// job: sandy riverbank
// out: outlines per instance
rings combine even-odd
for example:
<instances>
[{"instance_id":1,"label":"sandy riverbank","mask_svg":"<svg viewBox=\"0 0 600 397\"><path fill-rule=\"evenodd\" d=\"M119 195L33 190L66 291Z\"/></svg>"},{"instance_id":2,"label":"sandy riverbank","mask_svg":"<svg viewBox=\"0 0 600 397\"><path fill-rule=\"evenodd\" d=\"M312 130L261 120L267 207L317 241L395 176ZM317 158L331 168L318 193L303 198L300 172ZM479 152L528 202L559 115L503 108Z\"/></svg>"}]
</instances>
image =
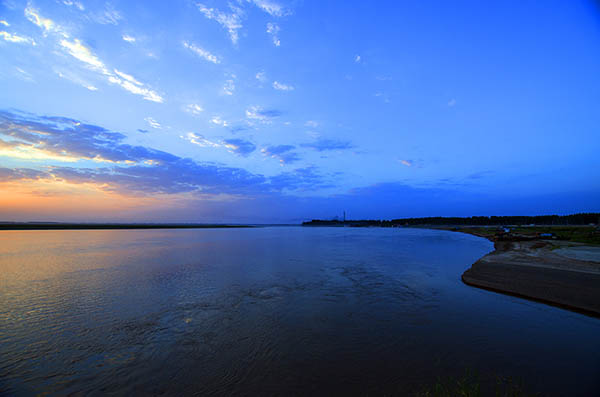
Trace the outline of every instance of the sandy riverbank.
<instances>
[{"instance_id":1,"label":"sandy riverbank","mask_svg":"<svg viewBox=\"0 0 600 397\"><path fill-rule=\"evenodd\" d=\"M462 281L469 285L539 301L595 316L600 316L600 247L554 240L534 240L530 241L495 241L495 250L474 263L462 276Z\"/></svg>"}]
</instances>

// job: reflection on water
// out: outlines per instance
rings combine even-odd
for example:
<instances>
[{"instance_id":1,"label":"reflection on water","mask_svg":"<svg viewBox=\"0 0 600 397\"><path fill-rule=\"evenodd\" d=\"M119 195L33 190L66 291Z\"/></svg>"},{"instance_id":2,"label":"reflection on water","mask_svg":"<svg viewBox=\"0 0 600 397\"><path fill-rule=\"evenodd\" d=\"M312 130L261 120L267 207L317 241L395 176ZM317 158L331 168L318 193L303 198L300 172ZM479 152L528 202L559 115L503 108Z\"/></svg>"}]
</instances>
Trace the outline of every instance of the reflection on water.
<instances>
[{"instance_id":1,"label":"reflection on water","mask_svg":"<svg viewBox=\"0 0 600 397\"><path fill-rule=\"evenodd\" d=\"M461 283L460 274L476 259L492 249L490 242L470 236L440 231L409 229L376 229L273 227L256 229L97 231L46 231L0 232L0 392L13 395L90 393L191 394L400 394L417 390L445 375L461 376L466 368L477 370L485 388L493 383L495 375L521 379L533 391L553 395L594 395L600 391L600 320L543 305L468 287Z\"/></svg>"}]
</instances>

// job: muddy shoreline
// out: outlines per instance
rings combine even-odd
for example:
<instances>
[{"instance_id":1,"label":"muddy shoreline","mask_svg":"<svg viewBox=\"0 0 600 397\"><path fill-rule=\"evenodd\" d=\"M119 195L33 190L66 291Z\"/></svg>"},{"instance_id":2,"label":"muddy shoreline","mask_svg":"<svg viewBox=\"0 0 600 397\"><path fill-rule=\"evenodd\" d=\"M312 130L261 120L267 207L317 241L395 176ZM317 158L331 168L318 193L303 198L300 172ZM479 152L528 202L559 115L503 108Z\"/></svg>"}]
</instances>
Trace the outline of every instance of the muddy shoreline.
<instances>
[{"instance_id":1,"label":"muddy shoreline","mask_svg":"<svg viewBox=\"0 0 600 397\"><path fill-rule=\"evenodd\" d=\"M600 317L600 247L578 243L552 240L535 239L520 241L504 241L498 237L469 232L475 235L486 238L494 243L495 250L481 258L462 274L462 280L466 285L537 301L595 317Z\"/></svg>"}]
</instances>

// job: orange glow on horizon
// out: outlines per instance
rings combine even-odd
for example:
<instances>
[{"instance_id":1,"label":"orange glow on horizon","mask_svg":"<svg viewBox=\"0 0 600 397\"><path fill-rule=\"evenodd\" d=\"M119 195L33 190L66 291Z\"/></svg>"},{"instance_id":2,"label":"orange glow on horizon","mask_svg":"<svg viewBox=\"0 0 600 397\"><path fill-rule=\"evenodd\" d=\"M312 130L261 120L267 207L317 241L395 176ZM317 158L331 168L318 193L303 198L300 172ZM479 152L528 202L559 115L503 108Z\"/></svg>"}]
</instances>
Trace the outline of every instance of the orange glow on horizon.
<instances>
[{"instance_id":1,"label":"orange glow on horizon","mask_svg":"<svg viewBox=\"0 0 600 397\"><path fill-rule=\"evenodd\" d=\"M128 195L107 191L106 186L90 183L75 184L60 180L23 180L0 183L0 220L28 220L32 217L52 218L59 221L68 218L90 219L106 216L121 216L136 210L149 210L155 207L163 207L168 204L170 198L160 197L144 197Z\"/></svg>"}]
</instances>

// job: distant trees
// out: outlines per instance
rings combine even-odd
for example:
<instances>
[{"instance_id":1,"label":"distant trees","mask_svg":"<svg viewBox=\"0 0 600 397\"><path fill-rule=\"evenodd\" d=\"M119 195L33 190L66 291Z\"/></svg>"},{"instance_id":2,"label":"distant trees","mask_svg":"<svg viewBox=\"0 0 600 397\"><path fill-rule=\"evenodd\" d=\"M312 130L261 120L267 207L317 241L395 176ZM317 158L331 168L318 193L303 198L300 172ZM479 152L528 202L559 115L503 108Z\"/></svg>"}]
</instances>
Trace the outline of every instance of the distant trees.
<instances>
[{"instance_id":1,"label":"distant trees","mask_svg":"<svg viewBox=\"0 0 600 397\"><path fill-rule=\"evenodd\" d=\"M600 213L579 213L570 215L516 216L491 216L455 217L435 217L413 218L404 218L389 220L355 220L341 221L337 219L333 220L314 220L302 223L303 225L310 226L378 226L382 227L403 226L430 225L471 225L475 226L527 225L531 224L540 225L580 225L597 224L600 219Z\"/></svg>"}]
</instances>

